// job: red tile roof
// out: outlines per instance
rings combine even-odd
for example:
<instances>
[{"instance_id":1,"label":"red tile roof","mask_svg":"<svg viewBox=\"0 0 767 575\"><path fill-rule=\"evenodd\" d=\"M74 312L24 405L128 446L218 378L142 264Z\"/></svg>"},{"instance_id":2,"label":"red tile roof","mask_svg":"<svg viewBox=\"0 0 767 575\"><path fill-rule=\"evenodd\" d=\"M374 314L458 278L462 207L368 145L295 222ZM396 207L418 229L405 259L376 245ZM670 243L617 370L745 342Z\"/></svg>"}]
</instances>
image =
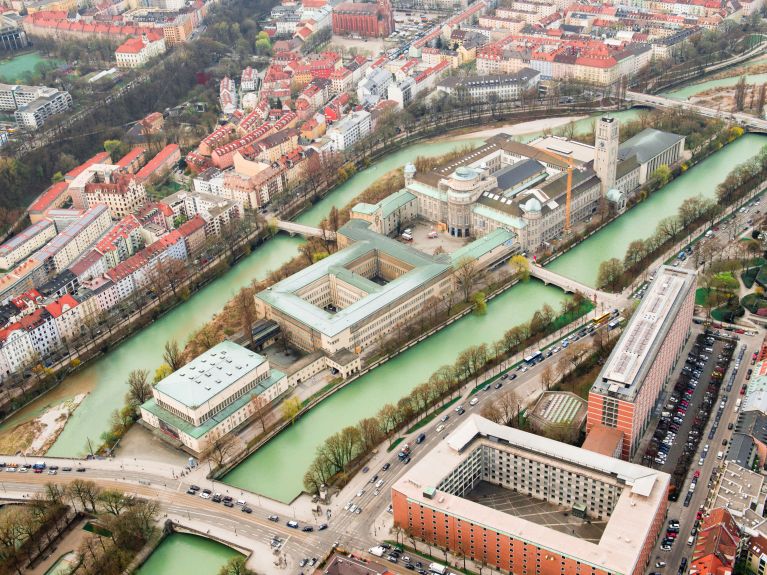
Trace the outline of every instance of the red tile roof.
<instances>
[{"instance_id":1,"label":"red tile roof","mask_svg":"<svg viewBox=\"0 0 767 575\"><path fill-rule=\"evenodd\" d=\"M30 205L29 210L31 212L43 212L52 206L59 197L67 191L69 183L65 181L63 181L52 185L44 192Z\"/></svg>"},{"instance_id":2,"label":"red tile roof","mask_svg":"<svg viewBox=\"0 0 767 575\"><path fill-rule=\"evenodd\" d=\"M136 179L139 181L143 181L149 178L153 174L174 154L180 154L180 150L178 144L169 144L164 148L136 174Z\"/></svg>"},{"instance_id":3,"label":"red tile roof","mask_svg":"<svg viewBox=\"0 0 767 575\"><path fill-rule=\"evenodd\" d=\"M66 311L63 306L68 306L68 310L75 307L79 304L70 294L66 294L54 302L53 302L45 306L49 313L55 318L59 317Z\"/></svg>"}]
</instances>

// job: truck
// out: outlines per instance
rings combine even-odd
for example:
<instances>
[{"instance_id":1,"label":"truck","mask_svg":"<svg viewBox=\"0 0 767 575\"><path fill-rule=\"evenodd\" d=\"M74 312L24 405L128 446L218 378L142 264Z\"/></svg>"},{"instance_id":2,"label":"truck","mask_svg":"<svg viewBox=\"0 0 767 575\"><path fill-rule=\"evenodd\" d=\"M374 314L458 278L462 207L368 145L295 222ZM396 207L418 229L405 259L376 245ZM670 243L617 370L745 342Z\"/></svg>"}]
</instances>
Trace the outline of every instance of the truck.
<instances>
[{"instance_id":1,"label":"truck","mask_svg":"<svg viewBox=\"0 0 767 575\"><path fill-rule=\"evenodd\" d=\"M383 547L379 546L375 546L377 547L373 547L368 550L371 554L378 557L382 557L386 551Z\"/></svg>"},{"instance_id":2,"label":"truck","mask_svg":"<svg viewBox=\"0 0 767 575\"><path fill-rule=\"evenodd\" d=\"M437 563L431 563L429 566L429 571L438 575L447 575L447 567Z\"/></svg>"}]
</instances>

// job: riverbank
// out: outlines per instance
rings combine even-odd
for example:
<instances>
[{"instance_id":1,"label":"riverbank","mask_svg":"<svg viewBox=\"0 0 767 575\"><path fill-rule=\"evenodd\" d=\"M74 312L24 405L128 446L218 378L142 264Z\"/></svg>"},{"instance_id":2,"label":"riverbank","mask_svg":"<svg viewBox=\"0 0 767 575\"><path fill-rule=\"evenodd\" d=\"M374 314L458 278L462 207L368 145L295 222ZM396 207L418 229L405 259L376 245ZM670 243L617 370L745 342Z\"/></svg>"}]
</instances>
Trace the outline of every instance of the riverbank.
<instances>
[{"instance_id":1,"label":"riverbank","mask_svg":"<svg viewBox=\"0 0 767 575\"><path fill-rule=\"evenodd\" d=\"M50 406L44 409L40 415L28 421L20 423L12 428L9 433L0 437L0 453L11 454L22 452L29 456L44 455L58 438L69 419L88 394L80 393L70 400Z\"/></svg>"},{"instance_id":2,"label":"riverbank","mask_svg":"<svg viewBox=\"0 0 767 575\"><path fill-rule=\"evenodd\" d=\"M450 136L454 140L461 140L473 138L488 138L501 133L505 133L514 136L527 135L539 132L549 131L566 126L571 123L581 122L592 117L588 115L578 115L574 116L553 117L512 124L503 121L500 126L481 130L472 131L472 127L464 130L459 130L458 133Z\"/></svg>"}]
</instances>

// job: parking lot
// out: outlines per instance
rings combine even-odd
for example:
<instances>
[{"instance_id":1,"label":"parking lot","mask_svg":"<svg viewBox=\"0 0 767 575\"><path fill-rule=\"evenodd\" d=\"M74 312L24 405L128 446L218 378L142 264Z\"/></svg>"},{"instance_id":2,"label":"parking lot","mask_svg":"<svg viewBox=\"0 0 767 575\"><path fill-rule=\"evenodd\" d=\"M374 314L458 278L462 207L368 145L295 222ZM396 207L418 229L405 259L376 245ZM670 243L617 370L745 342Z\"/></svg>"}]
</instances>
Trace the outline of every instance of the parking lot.
<instances>
[{"instance_id":1,"label":"parking lot","mask_svg":"<svg viewBox=\"0 0 767 575\"><path fill-rule=\"evenodd\" d=\"M679 371L673 388L666 399L657 427L645 452L643 463L665 471L672 476L672 501L680 496L690 468L698 465L700 458L697 454L699 446L703 445L702 458L708 457L709 451L717 452L716 446L709 446L705 429L712 412L716 410L723 377L735 349L735 343L718 339L709 334L698 334L692 341L683 365Z\"/></svg>"}]
</instances>

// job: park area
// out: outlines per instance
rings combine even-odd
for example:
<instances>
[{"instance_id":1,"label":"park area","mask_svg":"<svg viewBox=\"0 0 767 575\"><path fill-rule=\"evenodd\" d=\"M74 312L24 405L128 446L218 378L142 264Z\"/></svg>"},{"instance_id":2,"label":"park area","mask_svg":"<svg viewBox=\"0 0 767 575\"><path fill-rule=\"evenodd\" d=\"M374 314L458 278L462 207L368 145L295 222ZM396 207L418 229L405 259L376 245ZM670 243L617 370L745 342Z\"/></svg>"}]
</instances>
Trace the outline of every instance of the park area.
<instances>
[{"instance_id":1,"label":"park area","mask_svg":"<svg viewBox=\"0 0 767 575\"><path fill-rule=\"evenodd\" d=\"M764 291L767 287L767 260L761 257L757 258L721 260L713 263L706 273L700 275L700 287L696 290L695 304L707 310L708 316L718 321L733 322L748 312L761 316L767 316L767 295Z\"/></svg>"}]
</instances>

